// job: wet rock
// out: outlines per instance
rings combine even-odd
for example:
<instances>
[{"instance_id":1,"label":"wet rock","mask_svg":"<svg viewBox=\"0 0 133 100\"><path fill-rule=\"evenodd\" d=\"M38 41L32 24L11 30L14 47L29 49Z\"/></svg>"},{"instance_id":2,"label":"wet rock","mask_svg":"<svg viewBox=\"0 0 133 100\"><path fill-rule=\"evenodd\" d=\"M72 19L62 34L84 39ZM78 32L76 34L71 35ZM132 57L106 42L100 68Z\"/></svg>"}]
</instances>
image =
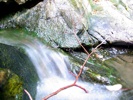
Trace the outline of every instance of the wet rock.
<instances>
[{"instance_id":1,"label":"wet rock","mask_svg":"<svg viewBox=\"0 0 133 100\"><path fill-rule=\"evenodd\" d=\"M21 79L15 74L10 71L11 70L5 69L1 69L0 67L0 99L3 100L22 100L23 91L23 87L22 83L23 83Z\"/></svg>"},{"instance_id":2,"label":"wet rock","mask_svg":"<svg viewBox=\"0 0 133 100\"><path fill-rule=\"evenodd\" d=\"M127 89L128 88L132 88L133 86L133 79L132 81L133 73L133 55L127 54L122 54L124 55L119 55L106 61L105 62L106 65L112 67L113 67L117 70L121 77L121 79L125 81Z\"/></svg>"},{"instance_id":3,"label":"wet rock","mask_svg":"<svg viewBox=\"0 0 133 100\"><path fill-rule=\"evenodd\" d=\"M27 89L34 99L35 97L36 91L36 87L38 79L38 76L32 63L29 59L24 52L24 51L19 48L3 44L0 43L0 68L2 68L10 70L17 75L19 75L17 76L13 76L16 77L20 76L19 77L22 79L24 88ZM28 98L26 94L24 94L23 98L26 100L26 98ZM3 74L2 77L3 77L7 74ZM5 88L9 89L8 87ZM11 82L12 84L14 83L12 82ZM3 84L3 81L2 82Z\"/></svg>"},{"instance_id":4,"label":"wet rock","mask_svg":"<svg viewBox=\"0 0 133 100\"><path fill-rule=\"evenodd\" d=\"M96 58L96 57L92 55L88 61L87 62L84 69L83 70L82 75L81 73L81 78L86 81L99 83L102 84L110 84L112 85L120 83L120 84L125 85L124 81L121 79L119 75L117 70L115 68L108 66L105 64L103 63L105 62L100 60L102 59ZM73 52L72 55L73 58L71 58L71 62L74 67L72 68L74 73L76 74L80 71L79 70L87 57L88 56L84 53L81 53Z\"/></svg>"}]
</instances>

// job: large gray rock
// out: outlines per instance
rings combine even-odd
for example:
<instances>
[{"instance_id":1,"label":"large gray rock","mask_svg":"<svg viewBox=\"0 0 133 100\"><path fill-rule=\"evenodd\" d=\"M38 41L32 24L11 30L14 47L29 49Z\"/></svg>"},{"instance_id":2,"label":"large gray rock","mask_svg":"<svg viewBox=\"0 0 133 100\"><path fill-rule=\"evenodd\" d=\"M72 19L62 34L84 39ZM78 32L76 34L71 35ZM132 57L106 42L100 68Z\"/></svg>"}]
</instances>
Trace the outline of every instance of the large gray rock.
<instances>
[{"instance_id":1,"label":"large gray rock","mask_svg":"<svg viewBox=\"0 0 133 100\"><path fill-rule=\"evenodd\" d=\"M16 14L10 18L0 21L0 28L21 27L26 27L28 30L33 31L37 33L38 37L42 37L44 39L53 46L55 47L70 48L75 48L80 47L80 46L75 37L75 33L78 37L78 38L82 44L84 44L88 46L96 45L99 41L105 41L105 43L124 45L128 44L133 45L133 17L132 19L133 12L133 8L132 6L133 2L130 0L127 3L127 0L110 0L112 1L102 0L96 1L92 0L88 1L82 0L46 0L43 2L41 2L34 7L30 9ZM88 33L85 31L88 30Z\"/></svg>"},{"instance_id":2,"label":"large gray rock","mask_svg":"<svg viewBox=\"0 0 133 100\"><path fill-rule=\"evenodd\" d=\"M37 32L38 36L41 37L42 37L49 43L53 46L56 46L68 48L75 48L80 47L80 46L76 39L74 34L77 34L79 39L81 42L82 43L88 45L93 45L97 42L95 38L91 37L86 31L87 26L87 22L85 18L75 11L74 7L66 0L60 1L50 1L50 0L46 2L40 2L39 4L32 8L20 14L19 12L10 19L3 22L1 20L1 24L0 26L1 28L10 27L14 27L18 26L22 27L26 27L28 30Z\"/></svg>"},{"instance_id":3,"label":"large gray rock","mask_svg":"<svg viewBox=\"0 0 133 100\"><path fill-rule=\"evenodd\" d=\"M93 12L91 17L90 18L91 27L90 25L89 29L89 34L90 34L96 38L100 41L104 41L105 40L109 42L110 44L114 43L115 44L124 45L128 44L133 45L133 22L131 17L130 16L128 17L125 15L119 10L110 2L109 1L105 1L103 2L99 2L99 6L100 6L102 10L101 11L97 11ZM124 43L126 44L123 44Z\"/></svg>"}]
</instances>

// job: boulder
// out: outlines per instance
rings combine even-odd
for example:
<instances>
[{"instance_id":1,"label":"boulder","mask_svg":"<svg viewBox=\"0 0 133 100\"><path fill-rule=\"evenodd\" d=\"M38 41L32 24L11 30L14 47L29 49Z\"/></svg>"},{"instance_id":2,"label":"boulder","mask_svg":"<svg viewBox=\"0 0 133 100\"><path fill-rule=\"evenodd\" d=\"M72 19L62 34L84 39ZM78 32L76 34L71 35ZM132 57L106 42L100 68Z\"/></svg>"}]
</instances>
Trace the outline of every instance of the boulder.
<instances>
[{"instance_id":1,"label":"boulder","mask_svg":"<svg viewBox=\"0 0 133 100\"><path fill-rule=\"evenodd\" d=\"M110 44L121 45L133 45L133 24L132 17L124 14L116 7L119 7L115 5L117 4L113 4L109 1L102 1L97 3L97 4L101 9L101 11L99 10L94 9L90 18L90 22L91 24L88 30L88 33L92 35L92 36L96 38L100 41L105 41ZM126 4L121 2L117 2L119 3L117 5L121 5L126 11ZM131 14L127 11L129 15ZM117 0L119 1L120 1L121 0Z\"/></svg>"},{"instance_id":2,"label":"boulder","mask_svg":"<svg viewBox=\"0 0 133 100\"><path fill-rule=\"evenodd\" d=\"M64 0L60 0L56 1L52 0L50 2L50 0L46 2L41 2L34 7L30 9L23 12L18 13L14 15L11 19L7 19L6 21L1 21L1 23L0 27L2 28L17 27L25 27L29 30L31 31L35 31L38 35L40 37L42 37L49 43L53 46L55 47L70 48L75 48L80 47L80 46L76 38L75 37L75 33L78 37L82 44L89 45L91 46L98 42L98 41L87 33L86 28L88 27L87 20L79 13L78 13L70 2L71 1Z\"/></svg>"},{"instance_id":3,"label":"boulder","mask_svg":"<svg viewBox=\"0 0 133 100\"><path fill-rule=\"evenodd\" d=\"M38 76L34 67L32 63L29 59L24 52L25 51L21 49L13 46L2 44L0 42L0 68L2 68L12 71L14 74L18 75L18 76L14 76L14 77L18 77L19 76L22 79L23 83L23 85L24 89L28 90L31 95L33 98L34 100L36 92L36 87L38 79ZM28 100L25 98L29 98L28 97L25 93L23 96L24 100Z\"/></svg>"},{"instance_id":4,"label":"boulder","mask_svg":"<svg viewBox=\"0 0 133 100\"><path fill-rule=\"evenodd\" d=\"M24 27L30 31L33 31L37 33L38 37L41 37L54 47L69 48L77 48L81 47L78 42L79 40L82 44L83 44L87 46L93 46L97 44L99 42L104 41L105 44L120 45L133 45L133 20L132 16L133 12L133 8L132 6L133 2L130 0L129 1L125 0L109 0L111 1L103 0L92 0L88 1L82 0L45 0L44 2L40 2L35 6L30 9L25 10L21 12L19 12L7 19L3 20L0 21L0 27L1 29L5 28Z\"/></svg>"}]
</instances>

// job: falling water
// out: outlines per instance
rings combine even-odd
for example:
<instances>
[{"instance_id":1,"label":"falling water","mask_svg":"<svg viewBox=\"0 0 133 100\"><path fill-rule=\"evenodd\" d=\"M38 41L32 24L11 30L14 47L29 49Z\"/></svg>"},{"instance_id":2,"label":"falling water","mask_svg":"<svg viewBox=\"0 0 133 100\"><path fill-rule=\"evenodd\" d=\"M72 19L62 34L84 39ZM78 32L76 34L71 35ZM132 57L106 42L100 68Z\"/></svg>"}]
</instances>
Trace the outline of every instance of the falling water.
<instances>
[{"instance_id":1,"label":"falling water","mask_svg":"<svg viewBox=\"0 0 133 100\"><path fill-rule=\"evenodd\" d=\"M29 40L25 39L19 40L6 39L2 38L1 37L0 42L12 45L15 45L23 47L26 50L27 54L33 63L35 67L37 72L40 79L38 83L37 88L36 100L40 100L44 97L62 87L68 85L72 84L74 81L74 76L69 73L68 69L70 69L70 65L71 65L67 57L60 53L49 49L49 48L37 40L32 40L34 39ZM90 92L88 93L86 93L82 90L80 88L74 87L69 88L50 98L49 100L119 100L119 96L121 95L121 91L117 92L111 92L105 89L105 87L106 86L93 83L93 84L88 82L84 82L80 80L79 80L77 84L80 85L85 88Z\"/></svg>"}]
</instances>

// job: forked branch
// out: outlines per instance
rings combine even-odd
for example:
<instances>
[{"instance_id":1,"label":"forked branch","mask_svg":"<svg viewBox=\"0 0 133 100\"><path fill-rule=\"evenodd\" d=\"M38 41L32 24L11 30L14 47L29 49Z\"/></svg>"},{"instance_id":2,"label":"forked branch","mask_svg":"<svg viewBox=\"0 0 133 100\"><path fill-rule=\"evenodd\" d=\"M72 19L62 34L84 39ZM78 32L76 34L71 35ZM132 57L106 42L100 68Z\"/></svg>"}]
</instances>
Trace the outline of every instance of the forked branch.
<instances>
[{"instance_id":1,"label":"forked branch","mask_svg":"<svg viewBox=\"0 0 133 100\"><path fill-rule=\"evenodd\" d=\"M88 91L84 88L83 87L76 84L82 72L84 67L91 55L95 52L97 48L103 44L103 42L100 43L100 44L95 47L95 49L93 49L93 51L89 54L88 55L81 68L78 74L75 79L74 83L71 84L63 87L52 93L42 99L42 100L46 100L55 95L62 91L71 87L75 86L85 91L85 93L88 93Z\"/></svg>"},{"instance_id":2,"label":"forked branch","mask_svg":"<svg viewBox=\"0 0 133 100\"><path fill-rule=\"evenodd\" d=\"M86 63L87 63L88 60L91 56L96 50L96 49L104 43L104 41L100 43L100 44L95 47L95 49L93 49L93 51L89 54L87 50L85 48L81 43L76 33L76 32L75 30L74 35L79 44L83 49L87 55L88 55L86 59L81 67L79 72L78 75L74 75L72 72L73 76L75 76L75 81L71 84L63 87L50 94L42 99L42 100L46 100L55 95L62 91L71 87L75 86L83 90L84 91L86 92L84 93L88 93L88 91L84 88L81 86L76 84L84 68ZM74 27L76 23L73 22ZM75 27L74 29L76 29Z\"/></svg>"}]
</instances>

